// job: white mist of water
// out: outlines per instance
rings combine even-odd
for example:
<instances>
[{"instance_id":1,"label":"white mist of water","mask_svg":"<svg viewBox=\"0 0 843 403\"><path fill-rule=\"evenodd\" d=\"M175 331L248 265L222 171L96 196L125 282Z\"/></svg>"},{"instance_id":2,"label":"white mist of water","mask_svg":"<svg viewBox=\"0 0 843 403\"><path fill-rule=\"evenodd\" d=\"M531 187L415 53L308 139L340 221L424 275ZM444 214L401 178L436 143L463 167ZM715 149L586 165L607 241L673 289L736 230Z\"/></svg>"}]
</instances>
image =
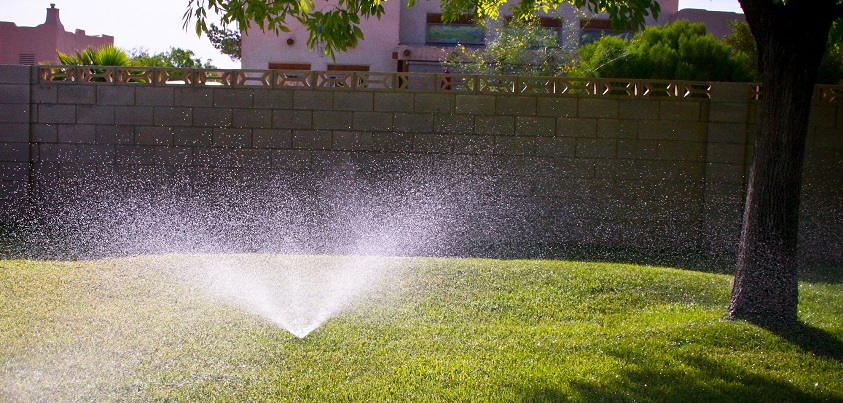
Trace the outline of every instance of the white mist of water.
<instances>
[{"instance_id":1,"label":"white mist of water","mask_svg":"<svg viewBox=\"0 0 843 403\"><path fill-rule=\"evenodd\" d=\"M266 255L258 257L254 255L215 255L210 258L194 278L200 288L211 296L242 307L265 318L300 338L305 337L343 309L364 297L382 283L391 270L388 258L373 256L326 256L318 257Z\"/></svg>"}]
</instances>

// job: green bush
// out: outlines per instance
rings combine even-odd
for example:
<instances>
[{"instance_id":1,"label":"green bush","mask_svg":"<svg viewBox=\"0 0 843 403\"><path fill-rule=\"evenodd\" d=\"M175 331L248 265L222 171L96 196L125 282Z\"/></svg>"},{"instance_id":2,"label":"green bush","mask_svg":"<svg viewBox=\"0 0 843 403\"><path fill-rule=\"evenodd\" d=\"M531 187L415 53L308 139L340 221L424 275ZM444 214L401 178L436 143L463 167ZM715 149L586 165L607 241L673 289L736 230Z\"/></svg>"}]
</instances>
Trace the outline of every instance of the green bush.
<instances>
[{"instance_id":1,"label":"green bush","mask_svg":"<svg viewBox=\"0 0 843 403\"><path fill-rule=\"evenodd\" d=\"M659 79L671 79L705 81L750 81L754 76L748 69L748 55L733 52L732 48L706 32L704 24L694 24L681 20L664 26L648 27L638 33L629 41L607 35L595 42L579 48L580 66L570 75L585 77Z\"/></svg>"}]
</instances>

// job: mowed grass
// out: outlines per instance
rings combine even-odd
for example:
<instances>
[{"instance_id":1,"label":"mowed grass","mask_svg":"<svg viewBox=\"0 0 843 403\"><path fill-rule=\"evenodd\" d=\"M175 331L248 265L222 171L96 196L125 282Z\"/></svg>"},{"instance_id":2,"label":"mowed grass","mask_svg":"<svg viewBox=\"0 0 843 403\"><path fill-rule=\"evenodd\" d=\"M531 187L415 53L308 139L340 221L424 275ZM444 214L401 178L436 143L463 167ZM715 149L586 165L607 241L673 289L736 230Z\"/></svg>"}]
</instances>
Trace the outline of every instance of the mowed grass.
<instances>
[{"instance_id":1,"label":"mowed grass","mask_svg":"<svg viewBox=\"0 0 843 403\"><path fill-rule=\"evenodd\" d=\"M411 401L415 402L610 401L843 401L843 284L833 280L800 284L800 318L806 325L791 332L775 332L741 321L725 320L731 276L658 267L565 261L389 258L382 286L331 319L304 339L299 339L265 319L235 305L213 300L179 274L216 257L188 255L69 262L0 260L0 401L315 401L334 402ZM333 257L295 257L318 266Z\"/></svg>"}]
</instances>

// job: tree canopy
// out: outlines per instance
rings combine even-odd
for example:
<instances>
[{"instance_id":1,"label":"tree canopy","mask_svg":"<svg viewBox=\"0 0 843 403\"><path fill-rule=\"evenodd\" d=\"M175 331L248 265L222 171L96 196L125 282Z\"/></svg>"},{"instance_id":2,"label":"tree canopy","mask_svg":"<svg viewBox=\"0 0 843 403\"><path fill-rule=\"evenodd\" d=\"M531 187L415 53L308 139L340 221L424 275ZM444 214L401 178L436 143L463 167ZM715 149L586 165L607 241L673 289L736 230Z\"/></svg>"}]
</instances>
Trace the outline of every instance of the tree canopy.
<instances>
[{"instance_id":1,"label":"tree canopy","mask_svg":"<svg viewBox=\"0 0 843 403\"><path fill-rule=\"evenodd\" d=\"M581 59L579 68L572 73L572 76L622 78L675 79L702 81L723 81L746 82L754 78L749 66L749 56L740 52L736 53L727 45L706 32L706 27L702 24L693 24L683 19L667 25L648 27L638 33L629 41L611 36L604 36L599 40L580 48L579 53Z\"/></svg>"},{"instance_id":2,"label":"tree canopy","mask_svg":"<svg viewBox=\"0 0 843 403\"><path fill-rule=\"evenodd\" d=\"M130 64L136 66L159 67L196 68L216 68L211 63L210 58L204 62L199 58L195 56L194 51L170 47L168 51L151 54L148 50L140 48L132 50L130 57L131 59Z\"/></svg>"},{"instance_id":3,"label":"tree canopy","mask_svg":"<svg viewBox=\"0 0 843 403\"><path fill-rule=\"evenodd\" d=\"M210 14L218 14L223 26L238 25L245 33L255 25L263 31L287 32L289 23L296 20L306 27L309 33L307 44L313 49L318 44L325 45L325 54L334 56L336 51L345 51L356 46L359 40L363 38L363 33L359 26L363 18L378 18L385 12L381 0L337 0L327 9L318 9L313 0L189 0L184 17L184 28L189 27L192 21L197 35L211 32L208 19ZM564 3L595 12L606 12L616 29L624 29L628 24L635 28L643 27L648 16L657 17L660 10L657 0L520 0L510 6L514 18L526 20L538 12L554 10ZM449 22L466 15L473 15L481 19L497 19L506 0L442 0L440 4L444 22ZM408 0L411 7L416 0Z\"/></svg>"}]
</instances>

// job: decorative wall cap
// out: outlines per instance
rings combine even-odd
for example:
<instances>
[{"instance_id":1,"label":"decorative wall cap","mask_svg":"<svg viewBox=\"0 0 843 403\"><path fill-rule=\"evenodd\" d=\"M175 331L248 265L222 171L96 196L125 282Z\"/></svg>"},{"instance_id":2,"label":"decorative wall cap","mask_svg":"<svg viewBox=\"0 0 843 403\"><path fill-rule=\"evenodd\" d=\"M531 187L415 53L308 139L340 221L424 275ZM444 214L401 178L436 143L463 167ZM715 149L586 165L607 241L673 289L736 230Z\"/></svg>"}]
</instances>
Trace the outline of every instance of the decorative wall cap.
<instances>
[{"instance_id":1,"label":"decorative wall cap","mask_svg":"<svg viewBox=\"0 0 843 403\"><path fill-rule=\"evenodd\" d=\"M711 99L712 83L670 80L608 79L553 77L532 77L429 73L317 71L197 69L179 68L75 66L38 65L39 82L61 84L129 84L163 86L221 86L225 87L345 90L409 92L438 92L482 94L510 94L631 97Z\"/></svg>"}]
</instances>

